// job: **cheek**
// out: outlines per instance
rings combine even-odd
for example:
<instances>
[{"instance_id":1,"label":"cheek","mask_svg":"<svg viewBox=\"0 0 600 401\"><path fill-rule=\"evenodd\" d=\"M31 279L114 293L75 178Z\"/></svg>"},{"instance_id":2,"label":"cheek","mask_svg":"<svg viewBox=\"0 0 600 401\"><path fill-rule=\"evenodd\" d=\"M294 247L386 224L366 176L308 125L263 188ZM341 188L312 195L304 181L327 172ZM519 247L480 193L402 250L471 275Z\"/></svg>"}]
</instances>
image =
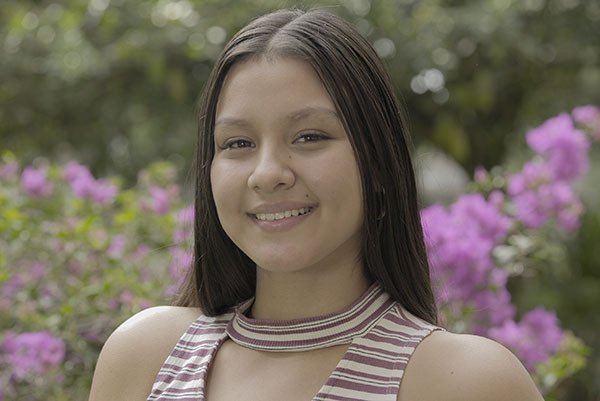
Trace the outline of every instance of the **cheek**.
<instances>
[{"instance_id":1,"label":"cheek","mask_svg":"<svg viewBox=\"0 0 600 401\"><path fill-rule=\"evenodd\" d=\"M333 168L327 169L319 181L319 185L325 188L329 188L333 196L337 197L346 198L341 200L347 201L355 199L362 199L362 187L360 173L356 162L353 157L347 156L338 158L332 162Z\"/></svg>"},{"instance_id":2,"label":"cheek","mask_svg":"<svg viewBox=\"0 0 600 401\"><path fill-rule=\"evenodd\" d=\"M216 208L220 219L227 216L222 213L231 208L233 201L239 197L235 195L239 184L235 185L236 177L231 170L219 163L213 163L211 170L211 188Z\"/></svg>"},{"instance_id":3,"label":"cheek","mask_svg":"<svg viewBox=\"0 0 600 401\"><path fill-rule=\"evenodd\" d=\"M353 160L338 159L336 162L331 164L328 169L322 169L320 174L315 174L312 178L311 182L308 186L315 193L322 205L327 207L322 211L329 216L333 216L337 219L343 216L344 223L353 226L362 224L363 220L363 193L360 175L357 167Z\"/></svg>"}]
</instances>

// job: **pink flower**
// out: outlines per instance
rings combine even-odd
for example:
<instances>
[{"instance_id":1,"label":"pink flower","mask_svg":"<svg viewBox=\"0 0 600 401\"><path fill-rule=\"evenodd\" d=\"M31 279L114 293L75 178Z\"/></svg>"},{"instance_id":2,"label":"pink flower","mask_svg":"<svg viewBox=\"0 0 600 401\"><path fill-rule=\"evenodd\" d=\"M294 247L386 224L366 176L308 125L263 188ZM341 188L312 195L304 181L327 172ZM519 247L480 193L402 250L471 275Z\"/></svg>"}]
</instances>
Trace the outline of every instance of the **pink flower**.
<instances>
[{"instance_id":1,"label":"pink flower","mask_svg":"<svg viewBox=\"0 0 600 401\"><path fill-rule=\"evenodd\" d=\"M179 211L176 216L178 222L183 224L188 223L193 223L194 221L194 214L195 214L193 205L191 205Z\"/></svg>"},{"instance_id":2,"label":"pink flower","mask_svg":"<svg viewBox=\"0 0 600 401\"><path fill-rule=\"evenodd\" d=\"M513 318L515 313L515 307L511 301L511 296L505 286L491 290L487 290L477 293L472 300L475 311L475 326L472 328L475 334L484 335L489 327L493 327ZM504 272L499 269L494 269L499 272Z\"/></svg>"},{"instance_id":3,"label":"pink flower","mask_svg":"<svg viewBox=\"0 0 600 401\"><path fill-rule=\"evenodd\" d=\"M562 340L563 334L558 321L554 312L550 312L542 308L536 308L525 315L519 323L509 320L505 321L502 325L489 330L488 335L492 338L502 343L513 350L521 360L529 371L533 371L538 364L546 361L551 355L557 351Z\"/></svg>"},{"instance_id":4,"label":"pink flower","mask_svg":"<svg viewBox=\"0 0 600 401\"><path fill-rule=\"evenodd\" d=\"M21 176L21 185L24 191L30 196L40 198L49 196L53 190L53 185L47 180L47 168L42 168L36 169L32 167L26 167Z\"/></svg>"},{"instance_id":5,"label":"pink flower","mask_svg":"<svg viewBox=\"0 0 600 401\"><path fill-rule=\"evenodd\" d=\"M515 174L509 178L508 191L512 198L515 208L515 216L529 228L539 228L545 225L553 217L563 230L572 231L579 226L579 218L583 211L583 206L575 193L571 184L567 181L553 179L549 164L542 162L527 162L520 173Z\"/></svg>"},{"instance_id":6,"label":"pink flower","mask_svg":"<svg viewBox=\"0 0 600 401\"><path fill-rule=\"evenodd\" d=\"M77 196L83 199L89 199L100 205L106 205L112 202L118 193L117 187L105 180L95 180L88 168L76 162L72 161L65 166L63 171L64 177L69 183L72 189Z\"/></svg>"},{"instance_id":7,"label":"pink flower","mask_svg":"<svg viewBox=\"0 0 600 401\"><path fill-rule=\"evenodd\" d=\"M34 374L43 374L53 367L57 367L63 362L65 354L65 343L60 339L53 336L48 331L42 331L38 332L28 332L21 334L7 333L0 348L4 354L3 360L11 366L14 377L18 379L23 379Z\"/></svg>"},{"instance_id":8,"label":"pink flower","mask_svg":"<svg viewBox=\"0 0 600 401\"><path fill-rule=\"evenodd\" d=\"M552 181L552 174L547 164L533 161L529 161L524 164L522 171L509 177L508 189L508 193L513 196L518 195L529 190L536 189L542 184L546 184Z\"/></svg>"},{"instance_id":9,"label":"pink flower","mask_svg":"<svg viewBox=\"0 0 600 401\"><path fill-rule=\"evenodd\" d=\"M556 219L559 226L564 230L568 232L573 232L579 228L580 224L580 217L584 210L582 203L578 199L574 199L572 203L565 207L560 210L557 214Z\"/></svg>"},{"instance_id":10,"label":"pink flower","mask_svg":"<svg viewBox=\"0 0 600 401\"><path fill-rule=\"evenodd\" d=\"M168 212L170 207L171 202L170 199L171 195L170 195L169 191L157 186L152 186L150 189L150 193L152 197L152 209L155 213L160 214L164 214Z\"/></svg>"},{"instance_id":11,"label":"pink flower","mask_svg":"<svg viewBox=\"0 0 600 401\"><path fill-rule=\"evenodd\" d=\"M533 191L526 191L514 197L513 199L516 211L516 217L525 224L526 227L531 228L539 228L546 224L550 217L548 211L544 208L541 207L541 200L537 193Z\"/></svg>"},{"instance_id":12,"label":"pink flower","mask_svg":"<svg viewBox=\"0 0 600 401\"><path fill-rule=\"evenodd\" d=\"M71 182L79 177L84 176L92 176L88 168L82 165L75 161L71 161L64 167L63 172L64 177L67 181Z\"/></svg>"},{"instance_id":13,"label":"pink flower","mask_svg":"<svg viewBox=\"0 0 600 401\"><path fill-rule=\"evenodd\" d=\"M521 324L525 325L532 334L541 347L543 347L550 352L554 352L558 349L563 337L556 314L552 311L548 311L542 308L537 308L527 313L521 320Z\"/></svg>"},{"instance_id":14,"label":"pink flower","mask_svg":"<svg viewBox=\"0 0 600 401\"><path fill-rule=\"evenodd\" d=\"M551 218L555 218L559 226L566 231L573 231L579 226L579 218L583 210L583 206L574 192L573 188L566 182L555 182L547 184L541 186L535 190L526 191L513 197L516 211L516 217L524 223L528 228L539 228L546 224Z\"/></svg>"},{"instance_id":15,"label":"pink flower","mask_svg":"<svg viewBox=\"0 0 600 401\"><path fill-rule=\"evenodd\" d=\"M92 189L95 183L94 178L90 175L79 175L73 179L70 183L73 190L76 195L77 196L84 199L88 199L92 197L93 193Z\"/></svg>"},{"instance_id":16,"label":"pink flower","mask_svg":"<svg viewBox=\"0 0 600 401\"><path fill-rule=\"evenodd\" d=\"M560 180L571 180L577 178L587 171L589 162L587 156L590 144L584 133L574 127L571 117L567 113L563 113L547 120L540 126L529 131L526 136L527 142L532 149L544 157L553 174L553 178Z\"/></svg>"},{"instance_id":17,"label":"pink flower","mask_svg":"<svg viewBox=\"0 0 600 401\"><path fill-rule=\"evenodd\" d=\"M593 105L587 105L576 107L572 112L572 116L575 122L580 124L591 130L592 134L592 138L595 140L600 140L600 109Z\"/></svg>"},{"instance_id":18,"label":"pink flower","mask_svg":"<svg viewBox=\"0 0 600 401\"><path fill-rule=\"evenodd\" d=\"M435 205L422 210L421 215L432 275L435 285L438 303L466 302L497 283L492 282L496 268L491 256L491 252L495 245L502 241L506 235L511 224L511 219L501 213L496 204L485 200L481 194L466 194L448 208ZM482 314L491 313L489 308L484 308ZM481 320L489 321L494 319L481 317Z\"/></svg>"},{"instance_id":19,"label":"pink flower","mask_svg":"<svg viewBox=\"0 0 600 401\"><path fill-rule=\"evenodd\" d=\"M106 180L97 180L93 188L91 197L97 204L102 205L106 205L111 203L114 199L118 193L117 187Z\"/></svg>"},{"instance_id":20,"label":"pink flower","mask_svg":"<svg viewBox=\"0 0 600 401\"><path fill-rule=\"evenodd\" d=\"M477 235L490 240L494 243L498 243L504 239L512 221L499 210L497 200L493 203L487 200L480 194L464 194L451 207L451 212L457 224L463 222L467 224L471 230L475 230Z\"/></svg>"},{"instance_id":21,"label":"pink flower","mask_svg":"<svg viewBox=\"0 0 600 401\"><path fill-rule=\"evenodd\" d=\"M464 307L475 310L470 329L476 333L485 333L489 327L497 325L514 316L514 307L506 287L507 274L495 266L491 254L495 246L503 242L512 224L512 219L502 213L505 197L499 192L493 192L487 201L481 194L467 194L462 196L453 204L448 207L433 205L421 211L421 216L434 287L436 291L436 300L439 306Z\"/></svg>"}]
</instances>

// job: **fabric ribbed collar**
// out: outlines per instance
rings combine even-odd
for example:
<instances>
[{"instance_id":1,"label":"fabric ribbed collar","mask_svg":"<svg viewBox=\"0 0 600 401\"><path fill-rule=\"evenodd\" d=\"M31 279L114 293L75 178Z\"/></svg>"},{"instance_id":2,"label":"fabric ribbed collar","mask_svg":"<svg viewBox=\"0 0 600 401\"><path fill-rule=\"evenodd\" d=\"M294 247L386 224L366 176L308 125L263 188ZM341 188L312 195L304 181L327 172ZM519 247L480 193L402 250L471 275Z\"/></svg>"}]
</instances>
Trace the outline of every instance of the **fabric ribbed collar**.
<instances>
[{"instance_id":1,"label":"fabric ribbed collar","mask_svg":"<svg viewBox=\"0 0 600 401\"><path fill-rule=\"evenodd\" d=\"M378 284L374 284L344 311L315 317L291 320L265 320L249 318L245 314L253 304L253 298L240 304L236 309L233 317L226 330L227 335L236 343L247 348L264 351L285 352L304 351L351 343L353 339L366 333L395 302Z\"/></svg>"}]
</instances>

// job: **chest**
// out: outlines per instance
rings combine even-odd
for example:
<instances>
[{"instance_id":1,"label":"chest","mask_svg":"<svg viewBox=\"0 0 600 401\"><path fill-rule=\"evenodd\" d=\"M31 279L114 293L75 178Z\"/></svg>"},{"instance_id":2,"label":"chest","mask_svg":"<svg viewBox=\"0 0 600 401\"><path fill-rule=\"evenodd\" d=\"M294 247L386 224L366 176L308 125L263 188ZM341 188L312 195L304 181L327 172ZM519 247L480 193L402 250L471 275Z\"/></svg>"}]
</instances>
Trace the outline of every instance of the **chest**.
<instances>
[{"instance_id":1,"label":"chest","mask_svg":"<svg viewBox=\"0 0 600 401\"><path fill-rule=\"evenodd\" d=\"M207 401L236 400L240 401L251 400L291 400L306 401L313 400L318 393L322 392L324 386L348 350L349 345L342 345L330 347L324 349L301 352L268 352L252 350L238 345L231 341L225 341L214 356L208 371L205 392Z\"/></svg>"}]
</instances>

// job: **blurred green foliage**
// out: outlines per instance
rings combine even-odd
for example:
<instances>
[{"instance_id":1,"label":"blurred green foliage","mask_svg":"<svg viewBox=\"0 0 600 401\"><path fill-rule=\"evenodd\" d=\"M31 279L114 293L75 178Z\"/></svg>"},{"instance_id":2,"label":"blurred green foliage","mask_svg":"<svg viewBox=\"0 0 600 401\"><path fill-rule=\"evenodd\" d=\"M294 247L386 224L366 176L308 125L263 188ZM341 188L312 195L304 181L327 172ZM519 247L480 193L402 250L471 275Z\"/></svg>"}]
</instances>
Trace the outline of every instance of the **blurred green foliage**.
<instances>
[{"instance_id":1,"label":"blurred green foliage","mask_svg":"<svg viewBox=\"0 0 600 401\"><path fill-rule=\"evenodd\" d=\"M0 149L11 149L23 162L42 155L67 159L74 154L98 173L121 173L133 182L136 172L158 158L169 159L184 171L190 162L195 134L195 102L213 62L225 41L253 16L281 7L292 6L296 2L280 0L157 0L149 1L125 0L4 0L0 6ZM408 108L416 140L434 142L470 170L477 165L489 167L500 163L508 145L527 124L583 103L600 103L600 47L600 3L595 1L563 0L492 0L488 1L430 0L347 0L343 1L303 1L303 7L325 7L351 20L372 42L385 61Z\"/></svg>"},{"instance_id":2,"label":"blurred green foliage","mask_svg":"<svg viewBox=\"0 0 600 401\"><path fill-rule=\"evenodd\" d=\"M190 167L195 136L195 102L213 62L225 41L253 16L298 2L277 0L1 0L0 5L0 150L11 149L24 164L42 156L61 163L74 158L89 166L98 175L120 174L133 183L138 172L159 158L171 161L184 176ZM372 42L388 66L397 89L407 107L416 142L429 142L446 151L470 171L476 166L492 167L505 159L507 152L516 149L528 124L534 124L554 114L584 103L600 104L600 2L580 0L347 0L301 2L301 7L325 7L353 22ZM578 240L571 243L568 272L523 284L518 301L525 306L543 300L595 350L600 346L597 306L600 302L600 279L599 264L600 212L592 210L584 221ZM575 378L565 400L596 400L600 398L600 357L597 350L590 361L590 369Z\"/></svg>"}]
</instances>

